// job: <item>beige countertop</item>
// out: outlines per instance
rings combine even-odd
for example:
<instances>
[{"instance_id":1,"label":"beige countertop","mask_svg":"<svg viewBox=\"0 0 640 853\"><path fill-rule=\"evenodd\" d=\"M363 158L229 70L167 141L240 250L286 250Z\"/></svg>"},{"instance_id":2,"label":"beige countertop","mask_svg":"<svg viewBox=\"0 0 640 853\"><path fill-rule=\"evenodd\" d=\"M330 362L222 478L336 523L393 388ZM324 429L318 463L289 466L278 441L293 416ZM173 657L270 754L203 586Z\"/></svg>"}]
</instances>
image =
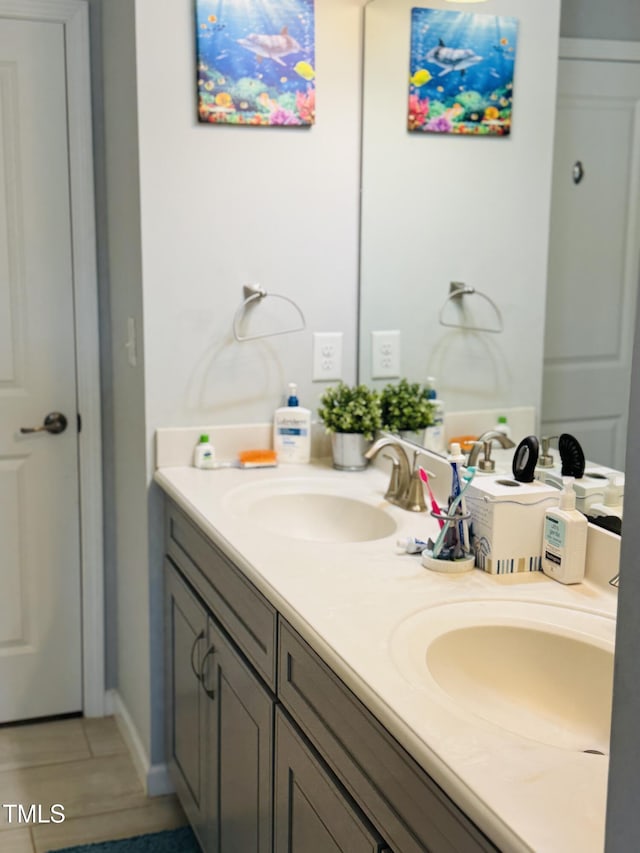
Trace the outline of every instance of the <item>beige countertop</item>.
<instances>
[{"instance_id":1,"label":"beige countertop","mask_svg":"<svg viewBox=\"0 0 640 853\"><path fill-rule=\"evenodd\" d=\"M599 853L603 850L608 757L585 753L574 744L563 747L537 741L534 728L525 736L500 724L463 708L443 691L415 683L407 674L407 661L398 659L398 640L409 623L422 619L425 609L438 608L438 619L447 618L444 606L460 602L472 614L476 607L479 621L497 600L503 609L513 603L515 618L522 610L522 602L552 606L562 619L567 609L593 615L606 646L612 647L617 596L607 585L588 581L567 588L540 573L494 576L477 570L452 576L428 571L417 556L397 553L396 540L405 534L425 539L437 533L436 521L427 515L405 512L383 501L388 477L374 466L361 473L339 473L324 463L253 470L227 469L204 471L188 467L160 467L155 477L157 483L238 566L442 788L503 851ZM383 539L353 543L312 542L267 530L248 510L264 495L309 491L347 496L384 509L396 522L397 530ZM616 573L607 566L602 569L603 575Z\"/></svg>"}]
</instances>

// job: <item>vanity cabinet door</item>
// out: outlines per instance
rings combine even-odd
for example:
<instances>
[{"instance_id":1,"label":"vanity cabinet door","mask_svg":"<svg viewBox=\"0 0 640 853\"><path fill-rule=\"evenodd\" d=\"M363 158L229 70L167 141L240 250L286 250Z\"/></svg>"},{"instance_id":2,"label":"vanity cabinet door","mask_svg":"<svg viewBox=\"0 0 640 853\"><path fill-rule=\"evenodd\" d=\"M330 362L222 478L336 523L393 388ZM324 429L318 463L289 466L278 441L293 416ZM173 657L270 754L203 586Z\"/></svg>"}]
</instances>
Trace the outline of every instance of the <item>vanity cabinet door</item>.
<instances>
[{"instance_id":1,"label":"vanity cabinet door","mask_svg":"<svg viewBox=\"0 0 640 853\"><path fill-rule=\"evenodd\" d=\"M166 752L169 770L182 806L202 846L205 847L207 816L206 774L206 736L208 708L207 696L201 688L200 673L207 642L208 617L205 609L169 561L165 559L165 652L166 706Z\"/></svg>"},{"instance_id":2,"label":"vanity cabinet door","mask_svg":"<svg viewBox=\"0 0 640 853\"><path fill-rule=\"evenodd\" d=\"M271 853L273 816L273 737L274 699L252 672L214 620L210 619L208 629L208 647L213 650L205 662L202 685L209 701L207 721L208 745L208 802L209 825L207 853Z\"/></svg>"},{"instance_id":3,"label":"vanity cabinet door","mask_svg":"<svg viewBox=\"0 0 640 853\"><path fill-rule=\"evenodd\" d=\"M276 714L275 832L275 853L376 853L389 850L366 819L294 728L279 708Z\"/></svg>"}]
</instances>

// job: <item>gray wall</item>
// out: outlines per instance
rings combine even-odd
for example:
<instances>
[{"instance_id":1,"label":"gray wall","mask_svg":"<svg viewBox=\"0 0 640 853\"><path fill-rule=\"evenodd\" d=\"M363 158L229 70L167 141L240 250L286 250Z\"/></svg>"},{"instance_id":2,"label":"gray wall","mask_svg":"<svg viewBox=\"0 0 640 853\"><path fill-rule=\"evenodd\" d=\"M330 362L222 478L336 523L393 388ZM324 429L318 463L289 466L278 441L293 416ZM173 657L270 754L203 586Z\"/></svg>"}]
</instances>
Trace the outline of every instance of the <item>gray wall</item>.
<instances>
[{"instance_id":1,"label":"gray wall","mask_svg":"<svg viewBox=\"0 0 640 853\"><path fill-rule=\"evenodd\" d=\"M105 467L109 468L107 487L111 489L108 540L107 586L110 605L116 604L115 626L111 612L107 621L110 632L110 653L117 661L117 689L150 755L151 727L149 596L147 530L147 474L145 448L145 400L138 142L135 25L135 4L129 0L109 0L101 4L104 127L102 160L104 171L105 205L100 214L101 233L108 238L107 268L102 270L108 281L110 350L103 375L104 390L108 397L104 426L112 456ZM137 329L137 365L129 365L125 345L128 318L133 318ZM113 644L113 627L117 631L117 645Z\"/></svg>"},{"instance_id":2,"label":"gray wall","mask_svg":"<svg viewBox=\"0 0 640 853\"><path fill-rule=\"evenodd\" d=\"M103 78L102 24L102 0L89 0L92 75L93 138L96 210L96 231L100 333L101 406L102 420L104 569L105 609L105 688L110 689L117 686L117 634L116 623L117 607L115 537L115 487L113 465L115 449L113 430L113 389L111 333L111 313L109 283L107 214L107 190L105 156L105 128Z\"/></svg>"},{"instance_id":3,"label":"gray wall","mask_svg":"<svg viewBox=\"0 0 640 853\"><path fill-rule=\"evenodd\" d=\"M640 310L636 322L636 335L633 360L626 469L624 535L622 539L620 580L614 680L614 699L610 761L606 847L608 853L629 853L640 849L640 635L638 619L638 602L640 598L640 572L638 568L638 554L640 550L640 530L635 521L635 509L640 503L640 445L636 437L640 434Z\"/></svg>"},{"instance_id":4,"label":"gray wall","mask_svg":"<svg viewBox=\"0 0 640 853\"><path fill-rule=\"evenodd\" d=\"M635 41L640 40L640 0L562 0L561 23L561 36L575 38L590 38L610 40L622 40Z\"/></svg>"}]
</instances>

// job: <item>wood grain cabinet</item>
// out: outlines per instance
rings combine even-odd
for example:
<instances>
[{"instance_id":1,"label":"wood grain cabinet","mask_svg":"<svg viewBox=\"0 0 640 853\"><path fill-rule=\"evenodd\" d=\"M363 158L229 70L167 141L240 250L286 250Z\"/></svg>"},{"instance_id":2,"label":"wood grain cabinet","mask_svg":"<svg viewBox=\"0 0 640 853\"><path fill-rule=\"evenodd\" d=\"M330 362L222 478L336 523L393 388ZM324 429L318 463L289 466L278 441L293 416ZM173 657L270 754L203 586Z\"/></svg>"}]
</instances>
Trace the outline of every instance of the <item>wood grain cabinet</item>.
<instances>
[{"instance_id":1,"label":"wood grain cabinet","mask_svg":"<svg viewBox=\"0 0 640 853\"><path fill-rule=\"evenodd\" d=\"M208 618L207 612L169 561L165 559L165 629L166 735L165 742L168 767L182 806L202 846L205 844L207 829L206 755L207 713L208 698L201 687L200 672L207 640Z\"/></svg>"},{"instance_id":2,"label":"wood grain cabinet","mask_svg":"<svg viewBox=\"0 0 640 853\"><path fill-rule=\"evenodd\" d=\"M352 800L348 797L316 753L305 741L294 726L279 708L276 715L275 828L275 853L363 853L379 853L390 850Z\"/></svg>"},{"instance_id":3,"label":"wood grain cabinet","mask_svg":"<svg viewBox=\"0 0 640 853\"><path fill-rule=\"evenodd\" d=\"M205 853L486 853L497 849L425 772L236 566L172 501L167 501L165 579L166 754L169 770L181 802Z\"/></svg>"},{"instance_id":4,"label":"wood grain cabinet","mask_svg":"<svg viewBox=\"0 0 640 853\"><path fill-rule=\"evenodd\" d=\"M274 698L260 682L175 567L167 560L165 565L166 599L166 710L167 750L169 769L181 802L205 853L231 853L236 850L251 853L272 853L272 790Z\"/></svg>"}]
</instances>

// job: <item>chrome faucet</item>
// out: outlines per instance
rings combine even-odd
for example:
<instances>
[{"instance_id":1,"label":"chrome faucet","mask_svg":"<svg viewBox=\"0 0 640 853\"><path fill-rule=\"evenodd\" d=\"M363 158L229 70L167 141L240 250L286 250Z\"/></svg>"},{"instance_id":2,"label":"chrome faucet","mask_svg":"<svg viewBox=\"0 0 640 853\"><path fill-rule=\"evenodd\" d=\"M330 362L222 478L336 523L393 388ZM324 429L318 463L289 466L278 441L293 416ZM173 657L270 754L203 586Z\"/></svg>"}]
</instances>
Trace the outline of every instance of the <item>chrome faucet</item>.
<instances>
[{"instance_id":1,"label":"chrome faucet","mask_svg":"<svg viewBox=\"0 0 640 853\"><path fill-rule=\"evenodd\" d=\"M389 434L383 434L369 449L365 454L366 459L373 460L380 451L386 448L395 451L396 458L390 457L392 464L390 482L384 497L388 502L410 511L421 512L427 509L424 497L422 483L420 479L417 464L418 449L414 452L412 464L410 463L407 451L400 441Z\"/></svg>"},{"instance_id":2,"label":"chrome faucet","mask_svg":"<svg viewBox=\"0 0 640 853\"><path fill-rule=\"evenodd\" d=\"M490 472L495 471L495 460L491 459L491 454L492 442L495 440L500 444L502 448L506 449L515 447L515 443L503 433L496 430L489 430L484 433L475 441L467 459L466 467L475 466L481 471ZM478 462L478 457L482 451L485 457Z\"/></svg>"}]
</instances>

